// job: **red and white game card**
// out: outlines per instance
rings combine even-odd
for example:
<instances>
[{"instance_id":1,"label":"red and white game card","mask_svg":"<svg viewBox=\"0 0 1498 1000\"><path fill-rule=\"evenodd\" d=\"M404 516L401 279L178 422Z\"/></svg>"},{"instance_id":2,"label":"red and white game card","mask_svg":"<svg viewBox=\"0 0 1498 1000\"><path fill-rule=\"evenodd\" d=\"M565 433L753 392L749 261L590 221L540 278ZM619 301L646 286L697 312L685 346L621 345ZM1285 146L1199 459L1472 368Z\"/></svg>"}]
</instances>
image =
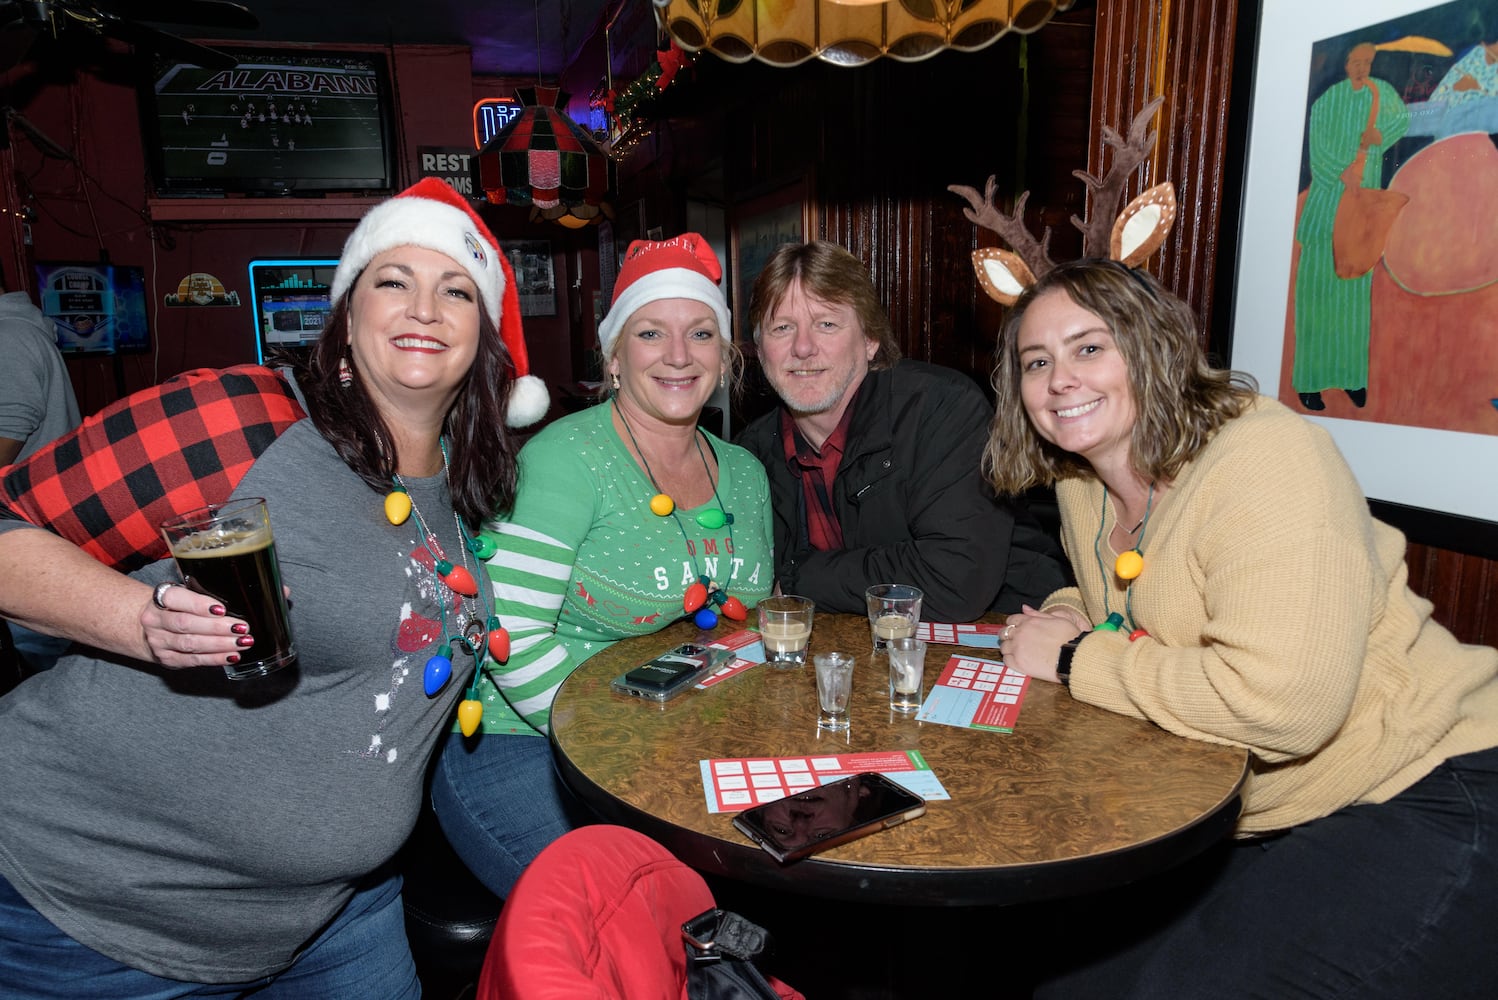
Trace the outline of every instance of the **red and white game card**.
<instances>
[{"instance_id":1,"label":"red and white game card","mask_svg":"<svg viewBox=\"0 0 1498 1000\"><path fill-rule=\"evenodd\" d=\"M961 727L1007 732L1013 732L1030 677L1007 667L1001 662L956 655L951 657L916 716L917 720Z\"/></svg>"},{"instance_id":2,"label":"red and white game card","mask_svg":"<svg viewBox=\"0 0 1498 1000\"><path fill-rule=\"evenodd\" d=\"M991 623L948 624L944 623L920 622L917 626L915 638L930 643L963 645L981 648L998 648L1004 625Z\"/></svg>"},{"instance_id":3,"label":"red and white game card","mask_svg":"<svg viewBox=\"0 0 1498 1000\"><path fill-rule=\"evenodd\" d=\"M927 800L948 800L950 796L918 751L890 751L775 758L710 759L699 762L709 813L735 812L856 773L876 770Z\"/></svg>"},{"instance_id":4,"label":"red and white game card","mask_svg":"<svg viewBox=\"0 0 1498 1000\"><path fill-rule=\"evenodd\" d=\"M734 659L696 684L695 688L704 689L721 682L765 661L763 646L759 632L752 629L743 629L715 639L709 646L732 650L736 654Z\"/></svg>"}]
</instances>

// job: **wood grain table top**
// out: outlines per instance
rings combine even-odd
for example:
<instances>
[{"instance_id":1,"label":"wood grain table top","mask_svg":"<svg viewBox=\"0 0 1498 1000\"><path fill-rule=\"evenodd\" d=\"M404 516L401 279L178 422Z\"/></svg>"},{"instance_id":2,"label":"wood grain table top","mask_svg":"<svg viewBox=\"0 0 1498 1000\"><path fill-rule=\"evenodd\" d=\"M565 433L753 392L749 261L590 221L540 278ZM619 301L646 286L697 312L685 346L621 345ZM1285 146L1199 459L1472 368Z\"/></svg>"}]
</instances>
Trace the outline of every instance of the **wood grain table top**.
<instances>
[{"instance_id":1,"label":"wood grain table top","mask_svg":"<svg viewBox=\"0 0 1498 1000\"><path fill-rule=\"evenodd\" d=\"M816 615L810 652L841 650L856 655L850 731L836 735L818 730L814 667L782 671L762 664L704 690L691 690L663 704L612 692L611 679L684 641L710 641L739 627L727 622L708 634L683 621L649 637L622 641L582 663L558 692L551 718L551 738L560 771L570 786L606 819L644 831L698 870L816 896L919 905L1009 904L1098 890L1147 876L1183 861L1229 833L1239 813L1239 790L1247 772L1247 753L1177 737L1149 724L1077 702L1059 685L1031 680L1012 734L925 723L889 711L887 666L873 658L868 621L859 615ZM699 762L717 758L772 757L918 749L952 798L929 802L926 816L788 865L781 865L732 827L732 814L708 812ZM960 647L932 644L927 650L926 691ZM997 658L996 650L966 650L976 657Z\"/></svg>"}]
</instances>

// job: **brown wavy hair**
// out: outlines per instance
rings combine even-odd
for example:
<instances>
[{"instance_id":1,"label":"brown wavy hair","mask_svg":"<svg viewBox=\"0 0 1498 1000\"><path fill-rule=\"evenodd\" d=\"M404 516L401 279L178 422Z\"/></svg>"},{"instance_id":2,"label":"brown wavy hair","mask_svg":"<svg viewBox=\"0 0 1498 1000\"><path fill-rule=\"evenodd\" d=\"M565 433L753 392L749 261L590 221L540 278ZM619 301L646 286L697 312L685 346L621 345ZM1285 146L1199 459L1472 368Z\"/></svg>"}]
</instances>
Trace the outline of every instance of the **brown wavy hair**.
<instances>
[{"instance_id":1,"label":"brown wavy hair","mask_svg":"<svg viewBox=\"0 0 1498 1000\"><path fill-rule=\"evenodd\" d=\"M1087 461L1048 442L1035 431L1022 402L1017 340L1027 309L1043 295L1059 289L1106 324L1125 363L1136 412L1130 451L1133 468L1145 481L1170 481L1198 454L1219 427L1245 410L1257 392L1256 380L1244 373L1211 367L1200 345L1195 319L1188 306L1142 269L1128 268L1115 261L1091 258L1058 266L1032 285L1009 312L999 336L991 382L996 394L996 408L982 462L982 472L999 493L1017 493L1073 476L1090 477L1095 474Z\"/></svg>"},{"instance_id":2,"label":"brown wavy hair","mask_svg":"<svg viewBox=\"0 0 1498 1000\"><path fill-rule=\"evenodd\" d=\"M478 343L474 361L444 422L443 433L448 442L449 479L454 507L471 529L476 530L492 515L508 513L513 506L517 476L516 442L506 426L505 415L514 377L514 366L492 319L480 308ZM337 382L340 359L356 364L348 351L348 294L336 304L320 337L306 355L292 360L291 366L315 427L337 452L342 460L378 494L388 493L393 485L396 459L387 442L394 440L389 427L376 407L355 368L353 384L345 388Z\"/></svg>"},{"instance_id":3,"label":"brown wavy hair","mask_svg":"<svg viewBox=\"0 0 1498 1000\"><path fill-rule=\"evenodd\" d=\"M757 277L750 300L748 318L756 345L760 342L762 321L780 304L791 284L799 279L803 293L825 302L850 306L857 317L865 337L878 343L879 347L868 367L872 370L889 369L900 360L901 352L885 310L880 302L866 266L846 249L835 243L818 240L800 244L783 244L774 251Z\"/></svg>"}]
</instances>

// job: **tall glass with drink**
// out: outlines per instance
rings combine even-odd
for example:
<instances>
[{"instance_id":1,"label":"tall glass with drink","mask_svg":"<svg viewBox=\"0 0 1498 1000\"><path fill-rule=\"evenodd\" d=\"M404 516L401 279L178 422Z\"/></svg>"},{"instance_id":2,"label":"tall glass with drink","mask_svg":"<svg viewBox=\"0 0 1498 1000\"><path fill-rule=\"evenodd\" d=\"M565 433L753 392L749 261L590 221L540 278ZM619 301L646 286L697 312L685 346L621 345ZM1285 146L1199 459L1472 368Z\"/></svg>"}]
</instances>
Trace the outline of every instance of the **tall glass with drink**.
<instances>
[{"instance_id":1,"label":"tall glass with drink","mask_svg":"<svg viewBox=\"0 0 1498 1000\"><path fill-rule=\"evenodd\" d=\"M760 601L757 606L760 632L767 663L776 668L787 669L799 668L805 665L814 614L814 602L807 598L798 596L774 596Z\"/></svg>"},{"instance_id":2,"label":"tall glass with drink","mask_svg":"<svg viewBox=\"0 0 1498 1000\"><path fill-rule=\"evenodd\" d=\"M875 652L886 652L890 639L913 637L920 619L920 611L923 592L914 586L901 584L880 584L868 588L866 592L867 608Z\"/></svg>"},{"instance_id":3,"label":"tall glass with drink","mask_svg":"<svg viewBox=\"0 0 1498 1000\"><path fill-rule=\"evenodd\" d=\"M242 652L240 662L225 666L227 677L236 680L266 675L294 661L296 656L267 506L262 498L244 498L195 510L164 522L161 529L186 587L219 599L229 615L246 621L255 644Z\"/></svg>"}]
</instances>

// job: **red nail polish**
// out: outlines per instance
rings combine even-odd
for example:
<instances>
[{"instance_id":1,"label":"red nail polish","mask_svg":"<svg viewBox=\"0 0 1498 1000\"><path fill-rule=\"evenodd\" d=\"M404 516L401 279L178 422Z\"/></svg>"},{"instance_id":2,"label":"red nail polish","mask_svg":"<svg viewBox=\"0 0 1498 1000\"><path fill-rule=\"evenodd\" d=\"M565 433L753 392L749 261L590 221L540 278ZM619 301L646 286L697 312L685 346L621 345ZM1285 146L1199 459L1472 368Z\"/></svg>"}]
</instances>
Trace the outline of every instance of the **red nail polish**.
<instances>
[{"instance_id":1,"label":"red nail polish","mask_svg":"<svg viewBox=\"0 0 1498 1000\"><path fill-rule=\"evenodd\" d=\"M210 609L210 614L217 616L225 616L227 612L226 608L221 605L213 605Z\"/></svg>"},{"instance_id":2,"label":"red nail polish","mask_svg":"<svg viewBox=\"0 0 1498 1000\"><path fill-rule=\"evenodd\" d=\"M249 647L254 645L255 640L251 637L246 635L247 636L242 636L236 640L236 644L241 647Z\"/></svg>"},{"instance_id":3,"label":"red nail polish","mask_svg":"<svg viewBox=\"0 0 1498 1000\"><path fill-rule=\"evenodd\" d=\"M229 654L226 658L226 662L231 665L237 664L240 660L239 654Z\"/></svg>"},{"instance_id":4,"label":"red nail polish","mask_svg":"<svg viewBox=\"0 0 1498 1000\"><path fill-rule=\"evenodd\" d=\"M249 629L247 624L240 623L231 626L231 632L237 635L244 635L248 633Z\"/></svg>"}]
</instances>

